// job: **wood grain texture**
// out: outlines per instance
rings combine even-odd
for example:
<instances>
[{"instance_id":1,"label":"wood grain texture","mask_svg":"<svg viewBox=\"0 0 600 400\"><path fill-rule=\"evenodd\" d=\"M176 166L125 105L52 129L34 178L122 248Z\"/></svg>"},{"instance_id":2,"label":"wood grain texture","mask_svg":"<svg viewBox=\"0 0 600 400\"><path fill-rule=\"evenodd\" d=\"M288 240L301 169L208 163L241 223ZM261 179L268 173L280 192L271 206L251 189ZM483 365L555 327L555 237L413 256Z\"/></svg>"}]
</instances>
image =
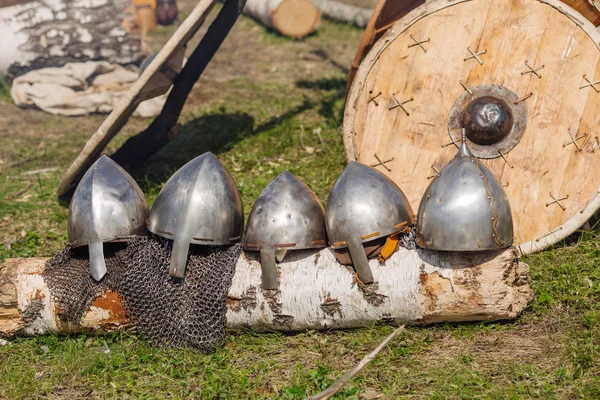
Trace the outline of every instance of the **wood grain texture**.
<instances>
[{"instance_id":1,"label":"wood grain texture","mask_svg":"<svg viewBox=\"0 0 600 400\"><path fill-rule=\"evenodd\" d=\"M255 330L295 331L309 329L338 329L368 327L379 321L395 324L410 324L514 319L527 307L534 296L529 284L529 270L527 265L518 261L517 251L515 247L496 252L458 253L401 249L383 264L373 259L370 266L378 283L362 288L358 286L350 269L337 263L331 249L292 251L279 266L280 286L278 291L262 291L261 286L261 266L254 256L243 254L239 258L227 301L228 308L227 319L230 327L249 327ZM113 331L130 327L130 322L126 317L120 297L116 293L108 292L96 299L80 324L68 324L60 319L60 309L54 302L41 274L46 260L42 258L7 260L0 268L0 336L25 335L37 335L50 332Z\"/></svg>"},{"instance_id":2,"label":"wood grain texture","mask_svg":"<svg viewBox=\"0 0 600 400\"><path fill-rule=\"evenodd\" d=\"M368 22L350 69L347 80L347 93L352 83L358 67L373 45L385 32L391 26L410 11L425 2L425 0L405 0L401 1L389 0L380 0L373 11L371 18ZM600 26L600 0L561 0L566 4L575 9L596 26Z\"/></svg>"},{"instance_id":3,"label":"wood grain texture","mask_svg":"<svg viewBox=\"0 0 600 400\"><path fill-rule=\"evenodd\" d=\"M347 158L372 165L377 163L374 155L395 161L387 164L393 171L383 170L404 190L415 211L429 182L427 177L444 166L457 151L454 145L442 146L451 142L447 127L449 110L464 90L458 80L470 87L488 84L502 85L521 96L533 94L525 103L528 113L527 127L521 142L506 155L513 169L501 158L483 160L505 188L511 204L515 226L516 242L525 253L539 250L562 239L582 225L598 208L597 194L600 186L600 175L591 173L600 167L600 151L593 151L599 131L600 94L590 87L579 89L585 84L584 75L593 81L600 80L600 36L594 25L559 0L464 0L444 1L434 0L414 10L396 23L379 41L361 64L347 101L344 123L344 138ZM527 72L526 62L534 67L545 66L539 72L541 78ZM414 100L404 105L409 115L398 107L390 109L396 102L392 95L401 101ZM569 131L573 136L587 134L577 141L582 151L570 144ZM486 52L479 56L483 64L472 58L464 62L469 55L467 47L474 52ZM550 192L555 197L570 197L560 202L566 209L551 203ZM429 41L424 52L412 39ZM375 102L368 99L380 93Z\"/></svg>"}]
</instances>

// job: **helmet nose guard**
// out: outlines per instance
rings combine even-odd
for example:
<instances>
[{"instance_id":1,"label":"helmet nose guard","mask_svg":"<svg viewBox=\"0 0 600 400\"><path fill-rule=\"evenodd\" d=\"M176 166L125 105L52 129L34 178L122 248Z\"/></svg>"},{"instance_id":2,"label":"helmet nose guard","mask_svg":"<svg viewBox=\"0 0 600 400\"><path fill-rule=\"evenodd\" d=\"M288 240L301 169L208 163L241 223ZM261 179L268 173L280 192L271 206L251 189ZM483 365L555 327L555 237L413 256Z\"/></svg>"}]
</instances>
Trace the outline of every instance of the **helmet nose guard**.
<instances>
[{"instance_id":1,"label":"helmet nose guard","mask_svg":"<svg viewBox=\"0 0 600 400\"><path fill-rule=\"evenodd\" d=\"M76 247L87 245L89 250L90 268L90 273L97 282L104 277L107 271L103 249L103 242L121 241L126 237L134 235L146 235L145 221L148 215L148 207L144 196L138 185L128 173L107 156L103 155L88 169L75 191L69 207L68 226L68 234L69 240Z\"/></svg>"},{"instance_id":2,"label":"helmet nose guard","mask_svg":"<svg viewBox=\"0 0 600 400\"><path fill-rule=\"evenodd\" d=\"M454 159L448 163L432 181L426 190L419 207L417 222L417 243L421 248L449 251L475 251L501 249L511 246L513 242L513 223L508 199L500 184L490 171L471 153L466 142L466 130L462 129L462 143Z\"/></svg>"},{"instance_id":3,"label":"helmet nose guard","mask_svg":"<svg viewBox=\"0 0 600 400\"><path fill-rule=\"evenodd\" d=\"M282 251L325 247L327 243L325 220L325 212L320 202L314 193L307 186L288 171L284 171L268 184L256 200L250 213L247 224L244 249L251 251L260 251L260 257L262 273L262 289L277 289L277 283L276 254Z\"/></svg>"},{"instance_id":4,"label":"helmet nose guard","mask_svg":"<svg viewBox=\"0 0 600 400\"><path fill-rule=\"evenodd\" d=\"M183 166L167 181L157 197L150 212L148 231L174 241L169 270L169 275L180 278L184 277L190 244L211 245L229 245L240 241L243 228L243 211L241 199L233 178L226 169L212 153L208 152L193 159Z\"/></svg>"},{"instance_id":5,"label":"helmet nose guard","mask_svg":"<svg viewBox=\"0 0 600 400\"><path fill-rule=\"evenodd\" d=\"M414 215L408 200L400 188L389 178L374 168L352 161L344 170L334 185L328 199L326 215L327 232L330 244L335 249L348 248L354 267L361 282L367 284L372 283L374 280L364 248L364 243L403 231L414 224Z\"/></svg>"}]
</instances>

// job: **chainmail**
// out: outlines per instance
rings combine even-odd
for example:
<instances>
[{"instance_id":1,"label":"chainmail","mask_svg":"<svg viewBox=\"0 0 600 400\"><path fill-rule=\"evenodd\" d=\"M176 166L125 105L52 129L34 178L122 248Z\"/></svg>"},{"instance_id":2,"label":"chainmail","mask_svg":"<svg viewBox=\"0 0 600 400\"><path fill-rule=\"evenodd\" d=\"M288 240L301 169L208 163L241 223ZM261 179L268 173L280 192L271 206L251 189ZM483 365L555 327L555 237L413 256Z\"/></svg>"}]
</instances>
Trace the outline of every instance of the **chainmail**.
<instances>
[{"instance_id":1,"label":"chainmail","mask_svg":"<svg viewBox=\"0 0 600 400\"><path fill-rule=\"evenodd\" d=\"M399 240L399 246L405 248L409 250L413 250L417 248L416 243L417 232L416 225L413 225L408 233L404 233L400 235Z\"/></svg>"},{"instance_id":2,"label":"chainmail","mask_svg":"<svg viewBox=\"0 0 600 400\"><path fill-rule=\"evenodd\" d=\"M43 277L49 288L52 296L59 308L58 313L63 320L74 323L79 322L95 298L108 290L116 291L121 280L125 267L139 246L136 240L132 239L129 243L108 243L104 245L104 253L106 266L108 271L104 278L97 282L91 276L89 272L89 255L87 246L76 247L72 244L68 244L57 254L46 262Z\"/></svg>"},{"instance_id":3,"label":"chainmail","mask_svg":"<svg viewBox=\"0 0 600 400\"><path fill-rule=\"evenodd\" d=\"M107 290L115 291L121 296L125 310L138 330L155 344L176 347L191 347L207 353L212 352L224 342L227 310L226 300L235 270L235 266L242 249L242 244L227 246L191 246L185 278L181 279L171 277L168 272L172 247L172 241L153 235L149 237L133 237L126 243L105 244L105 259L108 272L102 280L97 282L90 276L87 246L75 248L70 244L46 263L43 275L54 299L61 311L61 318L71 322L78 323L94 299Z\"/></svg>"},{"instance_id":4,"label":"chainmail","mask_svg":"<svg viewBox=\"0 0 600 400\"><path fill-rule=\"evenodd\" d=\"M144 243L134 255L124 274L123 282L118 291L123 296L126 310L131 316L137 328L157 344L178 347L192 347L204 352L212 352L225 340L226 313L227 309L226 300L235 270L235 266L242 249L242 244L227 246L190 246L190 253L185 277L181 279L171 277L168 273L173 242L156 236L141 239Z\"/></svg>"},{"instance_id":5,"label":"chainmail","mask_svg":"<svg viewBox=\"0 0 600 400\"><path fill-rule=\"evenodd\" d=\"M148 237L132 237L125 243L110 243L104 245L105 259L108 272L101 281L96 282L89 273L88 246L75 247L71 243L46 263L43 276L60 311L61 319L78 324L95 298L108 290L116 292L121 296L125 310L138 330L156 344L177 347L191 347L207 353L212 352L224 342L227 310L226 300L235 270L235 266L242 249L242 244L227 246L191 246L185 278L172 278L168 273L173 242L155 235ZM400 235L399 246L414 250L416 230L412 228L411 233Z\"/></svg>"}]
</instances>

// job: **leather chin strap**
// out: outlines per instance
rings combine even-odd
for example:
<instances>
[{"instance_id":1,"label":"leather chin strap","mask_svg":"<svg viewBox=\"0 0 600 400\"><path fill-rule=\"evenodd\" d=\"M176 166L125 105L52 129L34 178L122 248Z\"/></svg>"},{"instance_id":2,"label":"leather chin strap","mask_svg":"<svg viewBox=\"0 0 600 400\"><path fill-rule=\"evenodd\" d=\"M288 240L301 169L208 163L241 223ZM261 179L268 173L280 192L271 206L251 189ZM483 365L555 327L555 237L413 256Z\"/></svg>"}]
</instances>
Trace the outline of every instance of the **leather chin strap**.
<instances>
[{"instance_id":1,"label":"leather chin strap","mask_svg":"<svg viewBox=\"0 0 600 400\"><path fill-rule=\"evenodd\" d=\"M393 253L397 251L399 246L398 244L401 233L405 233L410 232L410 228L406 228L409 230L406 230L392 234L388 236L384 245L381 250L380 254L378 256L378 260L382 263L386 261Z\"/></svg>"}]
</instances>

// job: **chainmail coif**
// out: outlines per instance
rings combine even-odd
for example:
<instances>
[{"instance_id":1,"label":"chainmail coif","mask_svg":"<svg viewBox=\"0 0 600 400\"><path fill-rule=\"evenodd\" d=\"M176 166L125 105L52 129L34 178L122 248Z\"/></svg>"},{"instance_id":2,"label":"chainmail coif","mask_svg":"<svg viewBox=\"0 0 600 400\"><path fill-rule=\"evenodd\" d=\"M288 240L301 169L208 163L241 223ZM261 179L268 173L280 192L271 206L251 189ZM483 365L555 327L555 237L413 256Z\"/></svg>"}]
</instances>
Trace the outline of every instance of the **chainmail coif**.
<instances>
[{"instance_id":1,"label":"chainmail coif","mask_svg":"<svg viewBox=\"0 0 600 400\"><path fill-rule=\"evenodd\" d=\"M226 300L235 270L235 266L242 249L242 244L227 246L190 246L190 253L184 279L174 278L168 274L172 247L172 241L154 236L150 238L143 238L144 243L134 255L125 272L119 292L123 297L126 308L138 329L158 343L178 347L191 347L206 352L211 352L224 341L227 309Z\"/></svg>"},{"instance_id":2,"label":"chainmail coif","mask_svg":"<svg viewBox=\"0 0 600 400\"><path fill-rule=\"evenodd\" d=\"M139 247L138 240L133 239L128 243L115 243L105 244L104 249L105 262L108 271L104 278L97 282L92 277L89 272L89 255L87 246L76 247L72 244L68 244L51 259L46 262L43 274L44 279L48 286L52 296L59 307L59 314L62 319L69 322L78 323L81 319L95 298L108 290L117 291L126 267Z\"/></svg>"},{"instance_id":3,"label":"chainmail coif","mask_svg":"<svg viewBox=\"0 0 600 400\"><path fill-rule=\"evenodd\" d=\"M156 344L177 347L191 347L207 353L212 352L224 342L227 310L226 300L235 270L235 265L242 249L242 244L227 246L191 246L185 279L173 278L168 274L172 245L172 241L153 235L149 237L133 237L125 244L116 244L105 245L105 257L108 273L100 282L95 282L89 273L89 262L87 256L87 247L77 248L68 245L52 259L47 261L44 276L52 295L62 311L61 317L72 322L79 322L92 301L106 290L116 291L122 298L125 310L138 330Z\"/></svg>"}]
</instances>

